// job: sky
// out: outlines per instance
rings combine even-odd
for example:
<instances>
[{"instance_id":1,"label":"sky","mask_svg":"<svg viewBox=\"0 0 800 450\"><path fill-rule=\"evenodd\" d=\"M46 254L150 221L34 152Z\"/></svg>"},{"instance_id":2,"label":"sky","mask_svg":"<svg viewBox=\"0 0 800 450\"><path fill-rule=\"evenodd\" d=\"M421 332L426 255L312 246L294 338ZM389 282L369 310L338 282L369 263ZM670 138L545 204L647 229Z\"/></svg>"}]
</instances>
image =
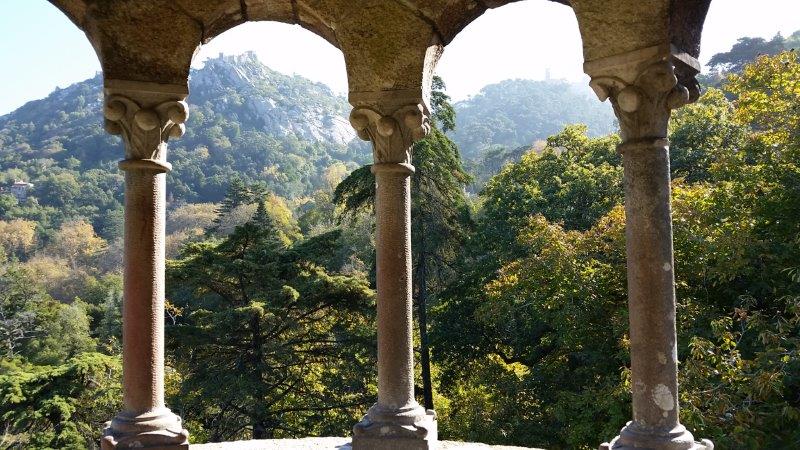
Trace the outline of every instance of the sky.
<instances>
[{"instance_id":1,"label":"sky","mask_svg":"<svg viewBox=\"0 0 800 450\"><path fill-rule=\"evenodd\" d=\"M562 78L572 81L589 81L582 71L582 52L577 23L571 9L563 5L541 0L527 0L488 11L462 31L446 48L437 70L447 84L449 94L457 101L475 94L485 85L512 78L544 79L549 70L551 78ZM58 10L45 0L0 0L0 115L10 112L28 101L45 97L53 90L94 76L100 68L96 55L83 34ZM192 64L197 67L207 58L253 50L262 62L274 69L289 74L295 73L328 85L337 93L346 94L347 84L343 58L340 51L316 35L297 26L271 22L243 24L224 33L202 47ZM713 0L704 26L700 60L705 63L713 54L727 50L742 36L770 38L780 31L785 37L800 28L800 0Z\"/></svg>"}]
</instances>

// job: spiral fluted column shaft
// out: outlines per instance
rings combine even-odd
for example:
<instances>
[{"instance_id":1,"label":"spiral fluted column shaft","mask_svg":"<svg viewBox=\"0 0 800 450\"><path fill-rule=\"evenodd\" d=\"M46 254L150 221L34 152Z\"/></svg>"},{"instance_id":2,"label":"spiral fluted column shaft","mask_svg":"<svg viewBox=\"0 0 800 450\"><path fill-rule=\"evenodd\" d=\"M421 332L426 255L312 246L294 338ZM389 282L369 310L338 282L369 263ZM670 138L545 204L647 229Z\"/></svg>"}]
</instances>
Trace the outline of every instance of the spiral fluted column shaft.
<instances>
[{"instance_id":1,"label":"spiral fluted column shaft","mask_svg":"<svg viewBox=\"0 0 800 450\"><path fill-rule=\"evenodd\" d=\"M376 217L377 322L378 356L378 404L385 409L401 409L414 404L414 365L412 331L411 266L410 177L414 170L409 165L387 163L373 165L376 185L375 211Z\"/></svg>"},{"instance_id":2,"label":"spiral fluted column shaft","mask_svg":"<svg viewBox=\"0 0 800 450\"><path fill-rule=\"evenodd\" d=\"M166 173L143 169L127 169L125 175L124 276L123 329L123 400L126 411L138 414L164 407L164 323L165 205Z\"/></svg>"},{"instance_id":3,"label":"spiral fluted column shaft","mask_svg":"<svg viewBox=\"0 0 800 450\"><path fill-rule=\"evenodd\" d=\"M123 136L126 158L118 164L125 173L124 267L122 320L123 328L123 409L106 428L101 444L104 450L127 448L157 448L163 450L188 449L188 433L183 429L181 419L166 407L164 401L165 214L166 174L171 168L166 159L168 137L181 137L188 111L185 99L186 87L106 79L106 101L104 113L108 132Z\"/></svg>"}]
</instances>

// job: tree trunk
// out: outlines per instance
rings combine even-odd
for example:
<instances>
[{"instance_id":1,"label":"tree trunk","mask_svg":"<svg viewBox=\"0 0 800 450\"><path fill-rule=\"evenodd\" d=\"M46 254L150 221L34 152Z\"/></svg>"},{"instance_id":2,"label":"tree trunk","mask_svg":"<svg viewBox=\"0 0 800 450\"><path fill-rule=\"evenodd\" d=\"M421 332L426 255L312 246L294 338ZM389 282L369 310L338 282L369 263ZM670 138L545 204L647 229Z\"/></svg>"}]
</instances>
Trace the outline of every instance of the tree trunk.
<instances>
[{"instance_id":1,"label":"tree trunk","mask_svg":"<svg viewBox=\"0 0 800 450\"><path fill-rule=\"evenodd\" d=\"M417 222L416 231L419 237L417 250L418 258L417 292L418 312L418 318L420 338L420 350L421 370L423 385L424 408L430 410L434 409L432 391L429 344L427 330L427 273L426 260L427 256L425 235L424 218L420 211L417 211L419 217ZM415 192L411 194L421 195L420 188L420 181L421 173L416 173L414 179Z\"/></svg>"},{"instance_id":2,"label":"tree trunk","mask_svg":"<svg viewBox=\"0 0 800 450\"><path fill-rule=\"evenodd\" d=\"M270 433L267 430L263 423L259 422L255 422L253 425L253 439L257 440L258 439L267 439L271 437Z\"/></svg>"},{"instance_id":3,"label":"tree trunk","mask_svg":"<svg viewBox=\"0 0 800 450\"><path fill-rule=\"evenodd\" d=\"M252 358L252 375L256 398L254 404L257 405L265 399L262 391L263 383L261 370L263 357L261 349L261 344L260 317L254 314L251 320L252 340L251 344ZM253 413L253 420L252 439L266 439L271 437L271 431L265 425L262 414L256 409Z\"/></svg>"}]
</instances>

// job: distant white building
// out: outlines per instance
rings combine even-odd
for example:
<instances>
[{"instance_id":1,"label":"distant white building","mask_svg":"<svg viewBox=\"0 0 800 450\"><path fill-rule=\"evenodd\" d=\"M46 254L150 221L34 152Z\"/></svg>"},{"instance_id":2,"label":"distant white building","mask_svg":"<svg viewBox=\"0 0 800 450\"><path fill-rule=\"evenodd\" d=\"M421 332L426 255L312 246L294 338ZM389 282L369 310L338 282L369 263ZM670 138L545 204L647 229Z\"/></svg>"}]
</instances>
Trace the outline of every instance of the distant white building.
<instances>
[{"instance_id":1,"label":"distant white building","mask_svg":"<svg viewBox=\"0 0 800 450\"><path fill-rule=\"evenodd\" d=\"M10 193L16 198L19 203L26 201L28 193L28 191L35 186L31 183L20 180L16 180L10 188Z\"/></svg>"}]
</instances>

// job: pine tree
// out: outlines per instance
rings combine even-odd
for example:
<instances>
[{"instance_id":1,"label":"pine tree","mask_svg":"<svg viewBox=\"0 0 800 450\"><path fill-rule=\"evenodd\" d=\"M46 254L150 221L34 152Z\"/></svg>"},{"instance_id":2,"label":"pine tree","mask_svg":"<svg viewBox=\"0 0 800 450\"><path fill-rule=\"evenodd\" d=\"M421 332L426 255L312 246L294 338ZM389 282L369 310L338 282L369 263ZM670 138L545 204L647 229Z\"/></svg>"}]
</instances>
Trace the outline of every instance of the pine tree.
<instances>
[{"instance_id":1,"label":"pine tree","mask_svg":"<svg viewBox=\"0 0 800 450\"><path fill-rule=\"evenodd\" d=\"M351 425L351 417L368 404L369 389L363 384L374 366L374 352L367 343L374 339L370 326L372 293L364 279L331 274L317 264L318 255L286 246L276 238L276 232L263 201L253 219L237 228L222 241L214 240L187 245L180 260L173 262L168 271L169 299L183 312L168 333L168 347L182 379L180 389L171 403L182 409L184 419L197 421L212 441L287 437L296 433L311 435L344 433Z\"/></svg>"},{"instance_id":2,"label":"pine tree","mask_svg":"<svg viewBox=\"0 0 800 450\"><path fill-rule=\"evenodd\" d=\"M214 224L209 231L213 232L218 229L224 217L236 208L240 206L253 203L253 189L238 177L232 179L224 198L216 212L218 216L213 220Z\"/></svg>"}]
</instances>

